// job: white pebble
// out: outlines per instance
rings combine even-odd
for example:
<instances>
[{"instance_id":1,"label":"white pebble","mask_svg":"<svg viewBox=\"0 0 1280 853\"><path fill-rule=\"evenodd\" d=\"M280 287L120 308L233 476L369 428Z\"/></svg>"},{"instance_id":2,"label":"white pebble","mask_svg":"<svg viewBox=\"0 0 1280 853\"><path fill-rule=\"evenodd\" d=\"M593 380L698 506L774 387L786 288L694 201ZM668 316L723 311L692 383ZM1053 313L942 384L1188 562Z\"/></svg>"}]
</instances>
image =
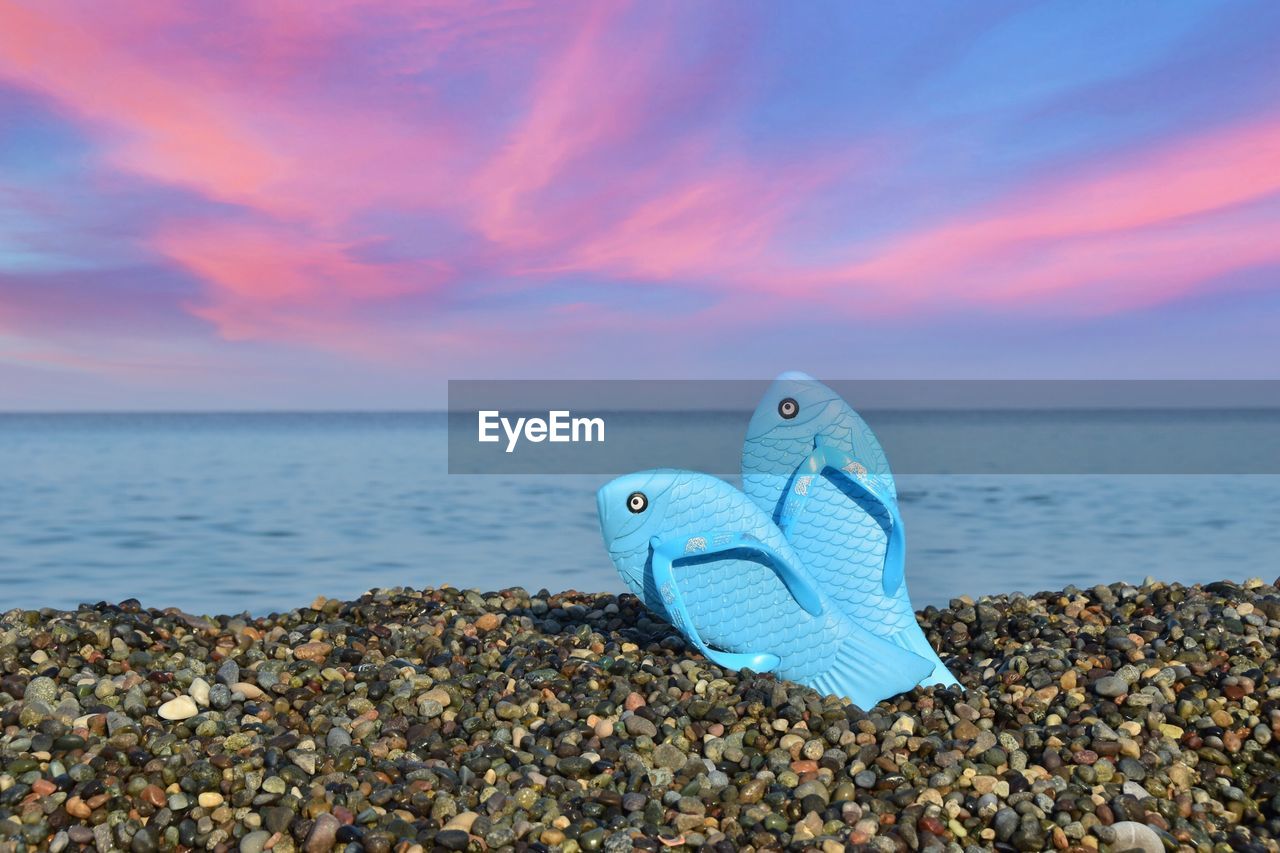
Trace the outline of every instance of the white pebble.
<instances>
[{"instance_id":1,"label":"white pebble","mask_svg":"<svg viewBox=\"0 0 1280 853\"><path fill-rule=\"evenodd\" d=\"M199 710L194 700L190 696L181 695L160 706L158 713L161 718L167 720L185 720L197 715Z\"/></svg>"},{"instance_id":2,"label":"white pebble","mask_svg":"<svg viewBox=\"0 0 1280 853\"><path fill-rule=\"evenodd\" d=\"M243 682L238 682L231 687L233 693L238 693L246 699L256 699L260 698L264 695L263 691L254 684Z\"/></svg>"},{"instance_id":3,"label":"white pebble","mask_svg":"<svg viewBox=\"0 0 1280 853\"><path fill-rule=\"evenodd\" d=\"M1134 821L1121 821L1113 824L1112 828L1116 834L1116 838L1112 848L1119 850L1136 850L1145 853L1163 853L1164 847L1159 837L1150 827L1145 824Z\"/></svg>"},{"instance_id":4,"label":"white pebble","mask_svg":"<svg viewBox=\"0 0 1280 853\"><path fill-rule=\"evenodd\" d=\"M197 677L192 682L189 688L188 692L191 698L201 707L209 707L210 685L202 678Z\"/></svg>"}]
</instances>

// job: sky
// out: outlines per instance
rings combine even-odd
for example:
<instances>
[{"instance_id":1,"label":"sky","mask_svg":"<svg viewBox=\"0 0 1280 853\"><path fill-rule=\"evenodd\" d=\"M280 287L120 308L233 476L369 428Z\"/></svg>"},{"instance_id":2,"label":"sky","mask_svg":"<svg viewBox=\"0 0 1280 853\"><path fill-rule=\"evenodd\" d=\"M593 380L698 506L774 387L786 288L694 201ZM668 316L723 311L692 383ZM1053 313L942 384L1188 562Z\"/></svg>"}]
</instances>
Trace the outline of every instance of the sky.
<instances>
[{"instance_id":1,"label":"sky","mask_svg":"<svg viewBox=\"0 0 1280 853\"><path fill-rule=\"evenodd\" d=\"M1275 378L1280 360L1280 5L1268 2L937 3L921 8L872 3L348 2L301 0L191 4L10 1L0 5L0 410L320 408L427 408L442 404L448 378L766 378L790 368L827 378Z\"/></svg>"}]
</instances>

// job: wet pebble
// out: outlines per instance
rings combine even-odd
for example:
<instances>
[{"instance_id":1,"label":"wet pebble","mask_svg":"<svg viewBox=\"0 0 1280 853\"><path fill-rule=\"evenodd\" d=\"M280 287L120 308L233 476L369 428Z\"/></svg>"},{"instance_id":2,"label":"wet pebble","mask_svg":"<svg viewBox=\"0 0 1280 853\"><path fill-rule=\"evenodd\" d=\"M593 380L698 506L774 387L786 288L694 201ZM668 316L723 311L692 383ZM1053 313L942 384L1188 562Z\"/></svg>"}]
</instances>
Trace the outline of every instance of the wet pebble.
<instances>
[{"instance_id":1,"label":"wet pebble","mask_svg":"<svg viewBox=\"0 0 1280 853\"><path fill-rule=\"evenodd\" d=\"M1134 849L1275 850L1280 814L1274 747L1280 728L1280 590L1261 582L1183 586L1151 582L955 601L920 613L921 623L963 686L919 690L864 709L767 676L725 671L698 655L631 596L440 589L376 590L350 602L326 599L270 617L198 617L126 603L56 611L0 613L0 851L19 831L28 849L315 851L542 848L596 850L873 849Z\"/></svg>"},{"instance_id":2,"label":"wet pebble","mask_svg":"<svg viewBox=\"0 0 1280 853\"><path fill-rule=\"evenodd\" d=\"M186 695L181 695L162 704L157 711L158 715L164 720L175 721L185 720L195 716L200 712L194 699Z\"/></svg>"},{"instance_id":3,"label":"wet pebble","mask_svg":"<svg viewBox=\"0 0 1280 853\"><path fill-rule=\"evenodd\" d=\"M1128 690L1129 686L1123 679L1113 675L1100 678L1094 683L1093 688L1096 693L1101 696L1111 698L1117 697L1125 694Z\"/></svg>"}]
</instances>

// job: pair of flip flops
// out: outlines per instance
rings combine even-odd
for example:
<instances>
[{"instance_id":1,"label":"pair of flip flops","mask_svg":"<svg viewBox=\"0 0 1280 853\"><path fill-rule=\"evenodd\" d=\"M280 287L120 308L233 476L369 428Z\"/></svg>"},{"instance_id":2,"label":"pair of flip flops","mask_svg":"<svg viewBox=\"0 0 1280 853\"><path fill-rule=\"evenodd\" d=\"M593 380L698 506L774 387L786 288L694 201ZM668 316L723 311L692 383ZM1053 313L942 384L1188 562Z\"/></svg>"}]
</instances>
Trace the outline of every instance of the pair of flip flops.
<instances>
[{"instance_id":1,"label":"pair of flip flops","mask_svg":"<svg viewBox=\"0 0 1280 853\"><path fill-rule=\"evenodd\" d=\"M904 580L905 541L894 484L882 447L861 417L833 391L805 374L790 372L774 381L751 419L742 455L743 491L707 474L671 469L650 470L620 477L601 488L596 498L608 553L626 584L649 608L672 624L707 658L724 668L769 672L829 694L845 696L864 708L916 686L957 683L916 623Z\"/></svg>"}]
</instances>

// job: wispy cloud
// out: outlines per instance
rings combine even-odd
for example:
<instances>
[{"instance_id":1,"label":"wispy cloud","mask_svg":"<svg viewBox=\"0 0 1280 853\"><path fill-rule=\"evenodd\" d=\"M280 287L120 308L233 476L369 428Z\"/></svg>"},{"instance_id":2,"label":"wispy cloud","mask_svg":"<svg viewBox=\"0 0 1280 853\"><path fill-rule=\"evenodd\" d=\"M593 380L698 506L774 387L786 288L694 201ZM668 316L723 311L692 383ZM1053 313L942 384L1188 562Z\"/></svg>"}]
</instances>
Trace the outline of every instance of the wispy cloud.
<instances>
[{"instance_id":1,"label":"wispy cloud","mask_svg":"<svg viewBox=\"0 0 1280 853\"><path fill-rule=\"evenodd\" d=\"M331 370L332 359L369 360L369 376L395 362L426 364L435 375L491 369L499 353L523 355L521 369L562 372L581 367L587 354L621 343L653 349L651 364L734 363L721 353L755 327L803 317L813 358L827 358L850 318L876 317L908 334L979 309L1018 325L1038 316L1089 318L1134 315L1232 285L1239 273L1280 266L1280 116L1250 76L1272 74L1258 52L1280 31L1280 20L1223 13L1210 22L1188 10L1163 10L1158 32L1143 40L1140 13L987 14L976 19L959 8L923 22L872 9L616 4L237 2L212 7L146 3L119 10L58 0L0 5L0 236L0 333L9 337L9 362L56 360L89 372L140 339L186 347L212 368L288 348L296 375ZM1013 81L1006 69L1055 47L1051 30L1096 35L1074 63L1057 56ZM1143 123L1117 108L1128 92L1150 92ZM618 371L626 360L599 356L588 363Z\"/></svg>"},{"instance_id":2,"label":"wispy cloud","mask_svg":"<svg viewBox=\"0 0 1280 853\"><path fill-rule=\"evenodd\" d=\"M864 250L865 259L832 269L811 271L795 280L816 289L865 286L884 288L886 310L919 308L937 300L965 300L1013 304L1076 292L1075 305L1084 312L1120 310L1182 295L1190 287L1237 269L1280 261L1280 243L1266 235L1276 231L1280 206L1240 214L1239 207L1280 198L1280 118L1269 118L1160 144L1087 167L1079 174L1046 178L984 207L965 211L948 222L899 235Z\"/></svg>"}]
</instances>

